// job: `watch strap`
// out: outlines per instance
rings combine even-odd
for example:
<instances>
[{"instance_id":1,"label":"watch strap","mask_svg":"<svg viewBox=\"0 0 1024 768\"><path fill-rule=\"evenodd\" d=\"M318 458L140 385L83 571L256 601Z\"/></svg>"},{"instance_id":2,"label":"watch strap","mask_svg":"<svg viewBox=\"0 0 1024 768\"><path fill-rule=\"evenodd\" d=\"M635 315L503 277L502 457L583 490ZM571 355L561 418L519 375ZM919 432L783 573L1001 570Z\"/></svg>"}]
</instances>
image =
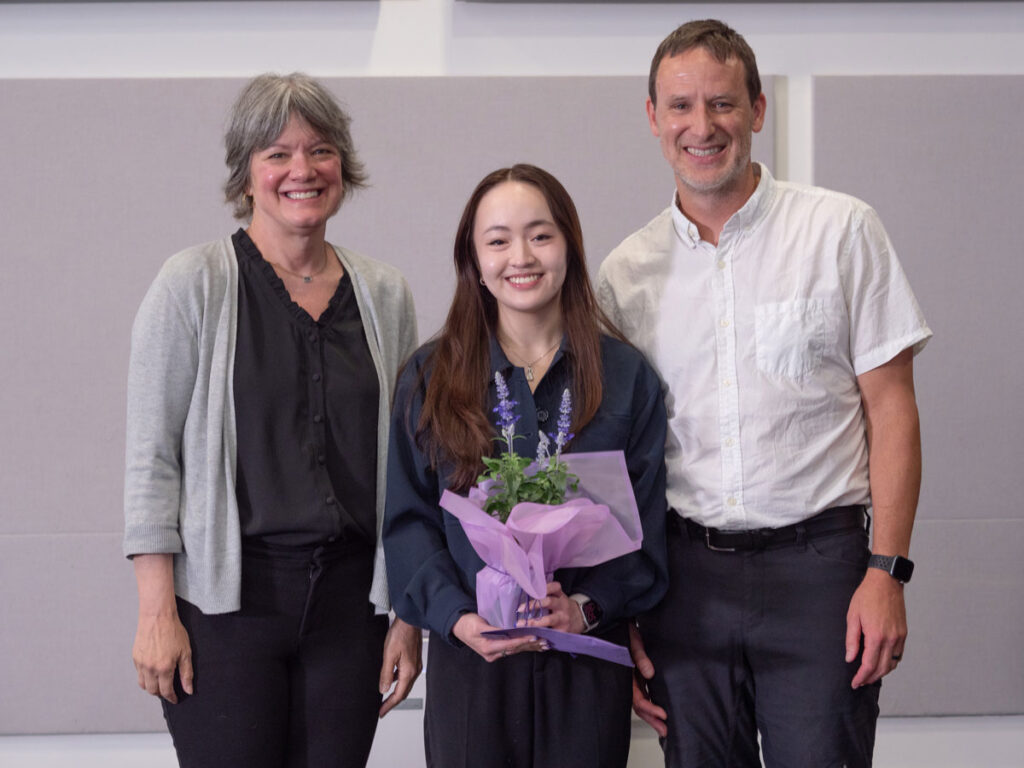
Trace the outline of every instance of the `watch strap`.
<instances>
[{"instance_id":1,"label":"watch strap","mask_svg":"<svg viewBox=\"0 0 1024 768\"><path fill-rule=\"evenodd\" d=\"M902 584L909 582L914 568L914 563L908 559L898 555L888 556L872 554L869 559L868 563L868 567L876 568L885 571Z\"/></svg>"},{"instance_id":2,"label":"watch strap","mask_svg":"<svg viewBox=\"0 0 1024 768\"><path fill-rule=\"evenodd\" d=\"M584 633L590 632L599 624L602 614L600 607L589 597L581 593L575 593L569 596L579 607L584 625Z\"/></svg>"}]
</instances>

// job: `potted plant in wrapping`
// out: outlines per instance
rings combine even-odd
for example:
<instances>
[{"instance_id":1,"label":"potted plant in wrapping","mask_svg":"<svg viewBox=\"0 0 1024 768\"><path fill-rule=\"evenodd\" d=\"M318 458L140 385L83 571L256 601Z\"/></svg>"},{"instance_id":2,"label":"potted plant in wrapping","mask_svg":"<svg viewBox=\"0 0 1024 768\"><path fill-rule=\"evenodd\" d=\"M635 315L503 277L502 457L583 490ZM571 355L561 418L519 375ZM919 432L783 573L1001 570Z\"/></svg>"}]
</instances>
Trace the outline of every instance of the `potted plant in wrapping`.
<instances>
[{"instance_id":1,"label":"potted plant in wrapping","mask_svg":"<svg viewBox=\"0 0 1024 768\"><path fill-rule=\"evenodd\" d=\"M539 609L536 602L543 598L555 569L593 566L641 548L642 535L639 514L622 451L571 453L562 452L573 436L570 431L572 405L569 390L563 392L556 436L541 433L536 460L515 453L516 401L510 399L507 386L500 373L496 373L498 426L503 450L498 457L482 457L487 470L465 498L446 490L439 503L459 521L475 551L487 565L476 576L477 612L503 636L532 634L544 638L553 649L598 656L631 666L627 649L589 636L576 635L547 628L523 626Z\"/></svg>"}]
</instances>

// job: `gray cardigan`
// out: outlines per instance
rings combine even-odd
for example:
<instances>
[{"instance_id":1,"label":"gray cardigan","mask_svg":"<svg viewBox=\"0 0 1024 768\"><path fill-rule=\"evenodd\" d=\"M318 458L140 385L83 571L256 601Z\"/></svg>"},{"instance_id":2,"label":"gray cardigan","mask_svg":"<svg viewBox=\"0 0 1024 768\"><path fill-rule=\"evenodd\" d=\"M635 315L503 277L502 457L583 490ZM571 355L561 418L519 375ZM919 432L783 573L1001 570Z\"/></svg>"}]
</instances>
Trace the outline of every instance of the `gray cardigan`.
<instances>
[{"instance_id":1,"label":"gray cardigan","mask_svg":"<svg viewBox=\"0 0 1024 768\"><path fill-rule=\"evenodd\" d=\"M240 607L241 565L241 535L235 490L237 441L232 386L237 321L238 269L231 237L183 250L166 262L143 300L133 326L128 381L124 554L174 553L175 592L207 614L235 611ZM379 382L377 490L377 545L373 580L369 599L381 612L390 608L380 531L385 502L387 454L391 399L399 367L418 344L412 293L397 269L334 245L335 253L350 276Z\"/></svg>"}]
</instances>

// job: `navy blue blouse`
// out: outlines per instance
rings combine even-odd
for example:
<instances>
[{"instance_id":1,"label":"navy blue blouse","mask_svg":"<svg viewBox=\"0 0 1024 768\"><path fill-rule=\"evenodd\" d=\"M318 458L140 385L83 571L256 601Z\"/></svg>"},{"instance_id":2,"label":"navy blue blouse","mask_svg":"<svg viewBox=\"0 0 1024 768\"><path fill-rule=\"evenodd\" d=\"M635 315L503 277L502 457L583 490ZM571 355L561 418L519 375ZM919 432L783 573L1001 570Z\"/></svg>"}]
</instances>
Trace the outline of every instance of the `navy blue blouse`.
<instances>
[{"instance_id":1,"label":"navy blue blouse","mask_svg":"<svg viewBox=\"0 0 1024 768\"><path fill-rule=\"evenodd\" d=\"M484 566L455 517L437 505L448 484L449 472L431 470L426 455L417 447L414 435L425 395L421 373L434 346L427 344L415 353L399 378L393 407L388 466L388 490L383 536L391 598L396 614L410 624L426 628L457 645L452 629L461 614L476 611L475 584L477 572ZM571 441L566 452L623 450L638 505L644 537L640 550L590 568L561 569L554 575L566 594L584 593L603 609L602 627L652 608L663 596L668 580L665 535L666 506L664 454L666 415L659 379L637 349L604 335L602 339L603 399L597 414ZM502 371L521 417L516 426L516 451L522 455L535 455L539 428L554 435L562 392L570 384L571 368L560 347L535 393L531 393L522 368L513 367L494 338L491 342L492 377L489 387L489 409L498 403L492 372Z\"/></svg>"}]
</instances>

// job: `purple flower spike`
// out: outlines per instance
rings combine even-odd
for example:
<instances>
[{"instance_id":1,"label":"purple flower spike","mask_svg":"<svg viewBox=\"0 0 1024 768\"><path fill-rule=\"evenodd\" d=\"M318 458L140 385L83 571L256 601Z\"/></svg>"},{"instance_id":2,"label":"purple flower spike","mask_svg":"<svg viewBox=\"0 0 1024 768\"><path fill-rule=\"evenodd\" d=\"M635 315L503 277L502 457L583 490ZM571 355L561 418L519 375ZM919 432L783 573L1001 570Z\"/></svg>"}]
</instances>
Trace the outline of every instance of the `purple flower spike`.
<instances>
[{"instance_id":1,"label":"purple flower spike","mask_svg":"<svg viewBox=\"0 0 1024 768\"><path fill-rule=\"evenodd\" d=\"M560 455L563 449L574 436L569 430L571 426L572 403L570 391L567 388L563 390L559 412L559 418L557 424L558 428L558 432L555 439L556 449L556 457Z\"/></svg>"},{"instance_id":2,"label":"purple flower spike","mask_svg":"<svg viewBox=\"0 0 1024 768\"><path fill-rule=\"evenodd\" d=\"M498 415L498 424L510 451L512 450L512 442L515 432L515 424L519 418L514 409L518 402L509 398L509 391L506 383L500 372L495 372L494 376L499 401L498 406L493 409Z\"/></svg>"}]
</instances>

